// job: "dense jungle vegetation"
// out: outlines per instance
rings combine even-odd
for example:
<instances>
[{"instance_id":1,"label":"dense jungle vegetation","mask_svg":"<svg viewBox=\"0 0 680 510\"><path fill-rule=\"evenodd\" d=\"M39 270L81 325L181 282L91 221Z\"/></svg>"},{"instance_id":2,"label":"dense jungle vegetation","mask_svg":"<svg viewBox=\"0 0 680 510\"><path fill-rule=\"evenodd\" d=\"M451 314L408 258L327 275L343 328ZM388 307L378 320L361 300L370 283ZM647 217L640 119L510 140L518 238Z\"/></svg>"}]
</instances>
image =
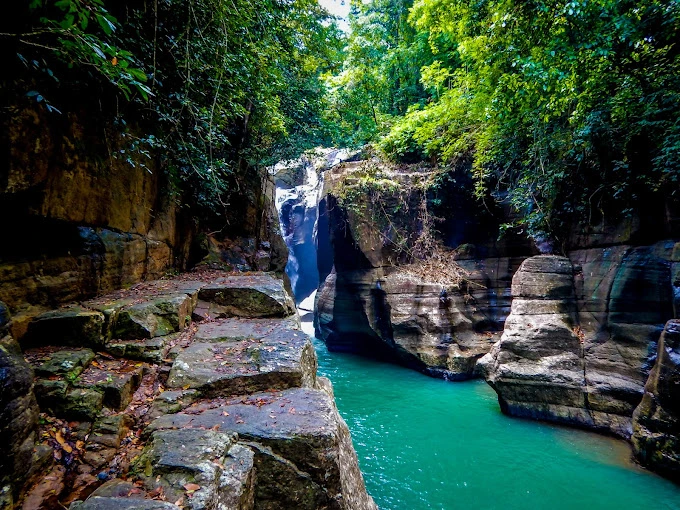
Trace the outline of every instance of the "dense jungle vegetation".
<instances>
[{"instance_id":1,"label":"dense jungle vegetation","mask_svg":"<svg viewBox=\"0 0 680 510\"><path fill-rule=\"evenodd\" d=\"M3 20L4 60L12 75L3 79L4 103L10 90L58 115L65 115L64 90L83 90L131 136L131 150L148 151L202 209L214 213L239 184L233 178L244 168L259 167L317 145L359 146L370 142L390 158L400 161L428 160L451 174L471 171L478 199L508 202L518 213L516 226L539 238L557 238L573 221L592 224L609 215L626 215L658 196L676 196L680 174L680 1L625 1L352 0L347 35L315 0L124 0L30 0L19 18Z\"/></svg>"}]
</instances>

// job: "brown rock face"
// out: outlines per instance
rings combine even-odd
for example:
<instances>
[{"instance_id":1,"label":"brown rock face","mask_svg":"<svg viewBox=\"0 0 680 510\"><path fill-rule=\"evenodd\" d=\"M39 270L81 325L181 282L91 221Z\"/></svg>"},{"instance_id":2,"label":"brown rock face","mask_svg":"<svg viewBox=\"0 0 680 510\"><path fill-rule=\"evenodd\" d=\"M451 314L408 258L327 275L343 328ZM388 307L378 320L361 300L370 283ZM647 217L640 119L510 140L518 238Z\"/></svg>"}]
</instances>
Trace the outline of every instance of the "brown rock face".
<instances>
[{"instance_id":1,"label":"brown rock face","mask_svg":"<svg viewBox=\"0 0 680 510\"><path fill-rule=\"evenodd\" d=\"M633 433L632 440L636 456L641 463L675 480L680 482L680 320L673 320L668 322L658 344L657 358L646 385L643 399L633 414Z\"/></svg>"},{"instance_id":2,"label":"brown rock face","mask_svg":"<svg viewBox=\"0 0 680 510\"><path fill-rule=\"evenodd\" d=\"M18 345L10 336L0 339L0 436L2 440L0 444L0 508L12 508L14 499L29 473L32 463L33 448L36 438L36 430L39 411L33 391L33 371L23 358Z\"/></svg>"},{"instance_id":3,"label":"brown rock face","mask_svg":"<svg viewBox=\"0 0 680 510\"><path fill-rule=\"evenodd\" d=\"M331 350L364 351L376 351L395 356L400 362L434 376L454 380L474 378L476 361L490 350L498 335L509 306L509 289L504 288L503 278L510 279L511 259L498 259L493 261L469 261L468 266L474 268L471 277L481 282L493 284L491 288L482 285L470 287L470 294L452 290L444 301L440 297L442 286L421 281L400 267L362 271L332 273L317 294L316 325L320 338L324 339Z\"/></svg>"},{"instance_id":4,"label":"brown rock face","mask_svg":"<svg viewBox=\"0 0 680 510\"><path fill-rule=\"evenodd\" d=\"M654 344L665 322L672 314L672 289L670 277L670 261L673 244L664 242L648 247L618 247L577 251L566 257L542 256L527 259L512 280L512 312L506 321L503 337L479 363L487 380L498 393L502 409L509 414L578 425L631 437L633 411L640 402L652 359Z\"/></svg>"},{"instance_id":5,"label":"brown rock face","mask_svg":"<svg viewBox=\"0 0 680 510\"><path fill-rule=\"evenodd\" d=\"M365 161L337 166L325 172L326 194L319 206L317 245L319 270L324 281L317 292L315 322L317 335L333 350L385 355L430 375L453 380L467 379L476 376L476 361L487 353L500 334L511 305L510 288L512 275L532 249L528 241L515 239L495 240L493 220L468 202L459 188L452 190L446 200L451 214L441 229L450 247L456 248L456 263L467 280L458 288L448 283L445 299L439 299L443 286L436 283L438 275L433 273L430 279L417 271L409 271L409 250L424 228L418 217L423 198L417 191L387 197L377 214L367 196L359 199L353 207L343 207L335 195L342 196L340 186L350 186L361 174ZM383 174L406 189L417 190L416 184L428 178L428 170L420 167L406 168L384 168ZM381 210L390 212L389 223L382 219ZM334 268L325 278L325 270Z\"/></svg>"}]
</instances>

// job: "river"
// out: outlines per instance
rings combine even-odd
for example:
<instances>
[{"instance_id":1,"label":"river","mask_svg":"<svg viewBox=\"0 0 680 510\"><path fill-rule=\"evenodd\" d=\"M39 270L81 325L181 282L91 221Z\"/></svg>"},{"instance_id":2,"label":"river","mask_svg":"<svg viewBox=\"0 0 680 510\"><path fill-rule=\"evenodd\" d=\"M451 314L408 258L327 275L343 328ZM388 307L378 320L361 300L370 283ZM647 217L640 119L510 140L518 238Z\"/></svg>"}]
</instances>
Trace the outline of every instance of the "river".
<instances>
[{"instance_id":1,"label":"river","mask_svg":"<svg viewBox=\"0 0 680 510\"><path fill-rule=\"evenodd\" d=\"M349 354L329 353L322 341L315 340L319 361L319 374L329 377L333 383L338 408L350 428L368 490L382 510L413 510L426 509L525 510L530 509L577 510L680 510L680 487L632 464L628 443L589 432L507 417L500 412L494 391L482 381L455 383L438 380L398 366ZM310 322L305 322L305 330L310 334Z\"/></svg>"}]
</instances>

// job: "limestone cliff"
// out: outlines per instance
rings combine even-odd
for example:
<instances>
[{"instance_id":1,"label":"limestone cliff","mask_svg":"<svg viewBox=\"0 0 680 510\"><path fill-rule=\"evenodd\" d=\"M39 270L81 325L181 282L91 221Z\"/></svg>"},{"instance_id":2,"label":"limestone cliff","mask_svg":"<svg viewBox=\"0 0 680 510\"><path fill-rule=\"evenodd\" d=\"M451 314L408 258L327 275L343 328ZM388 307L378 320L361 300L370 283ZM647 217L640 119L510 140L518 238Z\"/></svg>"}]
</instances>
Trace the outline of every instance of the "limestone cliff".
<instances>
[{"instance_id":1,"label":"limestone cliff","mask_svg":"<svg viewBox=\"0 0 680 510\"><path fill-rule=\"evenodd\" d=\"M525 257L536 252L529 242L511 237L498 242L486 231L497 231L499 225L471 201L462 188L455 186L446 191L447 219L439 228L444 232L448 246L457 249L454 255L456 268L466 276L460 285L438 281L438 274L430 274L431 279L414 274L409 267L409 251L415 244L424 227L420 212L423 199L423 185L434 173L427 167L391 167L375 161L365 161L338 165L325 172L325 190L319 209L317 245L319 250L318 265L322 279L316 300L315 329L331 350L353 351L391 356L402 363L437 377L460 379L474 378L476 361L488 351L497 339L510 308L510 283L512 275ZM392 194L380 207L378 214L370 214L370 197L358 195L356 209L344 208L339 197L360 183L367 166L378 166L384 179L398 183L410 191ZM390 212L387 222L382 216L382 210ZM441 299L442 288L447 288L447 298Z\"/></svg>"},{"instance_id":2,"label":"limestone cliff","mask_svg":"<svg viewBox=\"0 0 680 510\"><path fill-rule=\"evenodd\" d=\"M659 340L655 363L645 387L643 398L633 415L633 435L632 440L637 458L643 464L675 480L680 482L680 321L672 320L667 323L664 332Z\"/></svg>"},{"instance_id":3,"label":"limestone cliff","mask_svg":"<svg viewBox=\"0 0 680 510\"><path fill-rule=\"evenodd\" d=\"M273 186L257 176L239 202L229 210L239 220L225 233L237 241L207 239L200 248L195 236L202 230L190 207L178 208L181 198L176 195L158 156L134 151L111 122L90 112L76 111L62 115L51 115L40 109L13 109L11 114L3 116L0 137L4 150L0 172L0 214L4 218L0 254L0 298L15 312L31 306L50 307L131 285L142 280L160 277L168 270L185 268L212 253L212 260L234 268L240 264L252 268L282 271L287 254L278 234L278 225L273 203Z\"/></svg>"}]
</instances>

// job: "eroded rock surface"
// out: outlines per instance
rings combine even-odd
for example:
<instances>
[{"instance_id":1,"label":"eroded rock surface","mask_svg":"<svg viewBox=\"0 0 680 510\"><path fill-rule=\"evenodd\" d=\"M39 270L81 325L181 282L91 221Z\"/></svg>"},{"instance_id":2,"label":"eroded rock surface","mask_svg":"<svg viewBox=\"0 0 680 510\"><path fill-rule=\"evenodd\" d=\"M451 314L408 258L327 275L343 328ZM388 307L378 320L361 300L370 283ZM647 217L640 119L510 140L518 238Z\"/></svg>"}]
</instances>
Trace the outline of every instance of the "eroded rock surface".
<instances>
[{"instance_id":1,"label":"eroded rock surface","mask_svg":"<svg viewBox=\"0 0 680 510\"><path fill-rule=\"evenodd\" d=\"M317 359L309 338L299 330L299 320L281 281L269 274L227 275L212 271L196 275L199 279L149 282L69 308L26 316L22 325L25 353L8 335L0 344L0 376L10 375L3 383L1 425L3 436L12 440L4 446L0 498L3 506L19 504L42 510L68 507L84 509L142 508L151 510L167 508L238 510L286 508L372 509L376 507L366 492L346 425L338 414L326 381L316 384ZM200 303L207 303L239 318L207 319L199 325L190 321ZM0 325L2 332L10 331L12 324L5 320ZM36 428L39 409L42 413L38 432ZM276 429L268 429L273 415Z\"/></svg>"},{"instance_id":2,"label":"eroded rock surface","mask_svg":"<svg viewBox=\"0 0 680 510\"><path fill-rule=\"evenodd\" d=\"M0 444L0 508L11 508L28 475L32 465L33 448L37 437L38 408L33 391L33 372L22 356L18 345L10 336L3 336L0 340L0 436L2 440Z\"/></svg>"},{"instance_id":3,"label":"eroded rock surface","mask_svg":"<svg viewBox=\"0 0 680 510\"><path fill-rule=\"evenodd\" d=\"M665 242L642 248L617 247L573 252L570 257L539 256L527 259L514 277L512 312L506 321L503 337L479 363L487 380L498 393L502 409L510 414L573 424L610 432L629 438L632 432L632 416L643 395L643 388L653 361L655 345L664 324L672 314L670 263L673 244Z\"/></svg>"},{"instance_id":4,"label":"eroded rock surface","mask_svg":"<svg viewBox=\"0 0 680 510\"><path fill-rule=\"evenodd\" d=\"M636 456L641 463L675 480L680 482L680 320L673 320L668 322L658 344L656 361L647 381L644 395L633 416L633 435L632 440Z\"/></svg>"},{"instance_id":5,"label":"eroded rock surface","mask_svg":"<svg viewBox=\"0 0 680 510\"><path fill-rule=\"evenodd\" d=\"M331 396L323 390L308 388L297 388L272 393L268 392L218 401L198 402L182 413L160 417L148 427L154 437L164 431L187 430L215 430L237 434L240 441L254 452L256 474L255 507L264 509L287 508L313 509L327 508L364 510L376 508L370 497L366 494L347 426L339 415Z\"/></svg>"}]
</instances>

